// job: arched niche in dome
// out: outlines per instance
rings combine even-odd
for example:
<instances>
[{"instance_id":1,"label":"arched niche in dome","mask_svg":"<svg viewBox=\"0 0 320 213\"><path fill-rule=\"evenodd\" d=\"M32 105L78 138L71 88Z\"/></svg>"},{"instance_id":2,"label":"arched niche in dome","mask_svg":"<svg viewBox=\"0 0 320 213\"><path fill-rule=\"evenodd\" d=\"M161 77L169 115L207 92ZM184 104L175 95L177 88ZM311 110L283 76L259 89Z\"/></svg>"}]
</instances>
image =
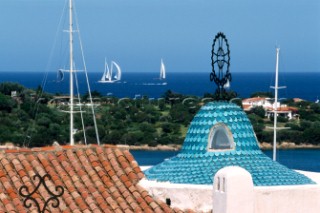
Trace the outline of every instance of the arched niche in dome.
<instances>
[{"instance_id":1,"label":"arched niche in dome","mask_svg":"<svg viewBox=\"0 0 320 213\"><path fill-rule=\"evenodd\" d=\"M216 124L212 126L209 133L208 142L208 151L214 151L231 150L235 149L235 145L233 136L231 131L228 127L228 126L223 123L216 123Z\"/></svg>"}]
</instances>

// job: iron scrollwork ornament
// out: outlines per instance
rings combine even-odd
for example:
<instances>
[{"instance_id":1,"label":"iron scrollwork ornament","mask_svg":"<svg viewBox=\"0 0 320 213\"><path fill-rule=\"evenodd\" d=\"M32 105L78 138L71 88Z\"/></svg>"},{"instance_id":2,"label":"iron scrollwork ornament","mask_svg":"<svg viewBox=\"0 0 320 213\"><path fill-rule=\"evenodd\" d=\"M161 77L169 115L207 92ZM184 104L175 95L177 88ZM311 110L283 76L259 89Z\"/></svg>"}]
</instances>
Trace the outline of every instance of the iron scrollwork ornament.
<instances>
[{"instance_id":1,"label":"iron scrollwork ornament","mask_svg":"<svg viewBox=\"0 0 320 213\"><path fill-rule=\"evenodd\" d=\"M210 81L214 81L217 85L216 96L222 100L223 94L231 81L231 74L229 70L230 66L230 51L228 41L225 35L221 32L219 32L215 37L213 41L212 50L211 60L212 62L212 71L210 74Z\"/></svg>"},{"instance_id":2,"label":"iron scrollwork ornament","mask_svg":"<svg viewBox=\"0 0 320 213\"><path fill-rule=\"evenodd\" d=\"M58 197L62 196L64 192L64 188L61 186L56 186L55 189L57 193L58 194L53 193L47 186L45 181L46 179L51 180L51 175L47 174L42 177L38 174L36 174L33 178L34 180L38 179L39 181L38 185L35 188L31 193L26 185L22 186L19 190L19 194L23 197L25 197L25 199L23 203L25 207L29 209L32 205L34 203L39 213L44 213L47 209L48 206L51 201L52 204L50 205L54 208L58 208L60 204ZM42 210L37 200L33 197L32 196L37 192L41 185L43 185L46 190L51 196L49 199L47 199L43 205ZM22 192L25 191L26 193Z\"/></svg>"}]
</instances>

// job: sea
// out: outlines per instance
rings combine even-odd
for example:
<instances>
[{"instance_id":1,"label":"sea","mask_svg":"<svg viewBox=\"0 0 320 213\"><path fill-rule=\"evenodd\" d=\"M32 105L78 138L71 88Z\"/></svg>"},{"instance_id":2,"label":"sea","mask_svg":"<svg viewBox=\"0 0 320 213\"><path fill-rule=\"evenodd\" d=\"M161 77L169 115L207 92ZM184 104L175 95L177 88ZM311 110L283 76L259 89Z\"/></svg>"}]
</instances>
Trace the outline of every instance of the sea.
<instances>
[{"instance_id":1,"label":"sea","mask_svg":"<svg viewBox=\"0 0 320 213\"><path fill-rule=\"evenodd\" d=\"M164 93L168 90L177 93L202 97L206 93L214 93L216 86L209 78L210 72L175 72L171 73L167 72L167 80L159 80L159 73L151 72L143 72L145 73L133 72L123 73L121 81L112 83L98 83L102 76L102 73L94 72L88 72L88 77L90 85L91 91L97 91L104 96L114 96L120 98L134 98L146 96L149 98L161 98ZM311 101L316 101L320 95L320 72L288 72L279 74L279 86L286 86L286 88L279 90L279 98L299 98ZM44 91L54 94L67 94L69 89L69 80L66 74L62 82L57 72L12 72L0 71L0 82L17 82L28 88L36 88L41 85ZM274 92L269 86L274 86L274 72L233 72L230 89L238 93L239 97L244 98L250 97L251 94L258 91L269 92ZM80 94L85 94L88 90L84 73L79 72L77 75L78 83L78 90Z\"/></svg>"},{"instance_id":2,"label":"sea","mask_svg":"<svg viewBox=\"0 0 320 213\"><path fill-rule=\"evenodd\" d=\"M206 93L213 93L216 88L215 84L209 80L209 76L210 72L206 73L202 72L179 72L173 73L167 72L167 78L164 82L159 80L159 73L152 72L148 73L131 72L123 73L121 81L112 83L98 83L103 73L89 72L88 75L91 91L97 91L104 96L114 96L120 98L140 98L144 96L151 98L161 98L164 93L168 90L185 95L191 95L201 97ZM320 95L320 72L288 72L279 74L279 86L286 86L286 88L279 90L279 98L299 98L311 101L316 101ZM58 74L54 72L10 72L0 71L0 82L16 82L28 88L36 88L40 85L45 92L56 94L68 94L69 86L69 80L67 74L62 81ZM273 72L232 72L231 90L236 91L241 98L246 98L256 91L270 92L274 91L269 87L274 85L274 80L275 76ZM320 149L298 149L296 150L279 150L277 154L279 162L292 169L320 172ZM177 152L167 151L131 151L140 165L154 165L177 154ZM77 75L78 83L77 89L80 94L85 94L88 90L84 73L79 72ZM271 157L272 151L265 151L266 154Z\"/></svg>"}]
</instances>

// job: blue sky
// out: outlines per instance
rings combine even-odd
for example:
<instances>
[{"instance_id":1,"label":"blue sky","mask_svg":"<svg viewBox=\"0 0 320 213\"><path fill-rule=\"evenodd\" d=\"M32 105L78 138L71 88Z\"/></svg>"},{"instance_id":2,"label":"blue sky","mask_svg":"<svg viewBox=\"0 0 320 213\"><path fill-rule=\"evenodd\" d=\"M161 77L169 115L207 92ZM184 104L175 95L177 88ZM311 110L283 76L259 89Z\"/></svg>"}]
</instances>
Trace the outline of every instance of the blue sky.
<instances>
[{"instance_id":1,"label":"blue sky","mask_svg":"<svg viewBox=\"0 0 320 213\"><path fill-rule=\"evenodd\" d=\"M103 72L104 58L117 61L122 68L123 72L159 72L160 58L164 59L168 72L211 72L211 45L215 34L221 31L225 33L229 41L231 53L231 72L247 71L254 72L274 71L275 63L275 44L281 47L280 70L291 72L304 71L320 71L320 0L314 0L222 0L116 0L76 0L76 6L82 40L84 48L88 72ZM65 0L0 0L0 71L31 71L56 70L55 64L50 62L50 55L57 31L58 24L65 4Z\"/></svg>"}]
</instances>

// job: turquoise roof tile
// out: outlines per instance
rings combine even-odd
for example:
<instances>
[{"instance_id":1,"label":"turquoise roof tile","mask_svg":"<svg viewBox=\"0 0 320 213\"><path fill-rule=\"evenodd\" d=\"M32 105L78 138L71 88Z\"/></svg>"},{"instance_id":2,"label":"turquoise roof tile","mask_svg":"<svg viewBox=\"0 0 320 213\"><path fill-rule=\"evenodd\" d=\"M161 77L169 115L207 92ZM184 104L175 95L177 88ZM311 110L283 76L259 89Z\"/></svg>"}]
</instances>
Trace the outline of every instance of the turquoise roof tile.
<instances>
[{"instance_id":1,"label":"turquoise roof tile","mask_svg":"<svg viewBox=\"0 0 320 213\"><path fill-rule=\"evenodd\" d=\"M245 113L241 108L234 104L225 102L210 102L203 106L196 115L191 123L181 150L176 156L157 165L145 171L146 178L150 180L165 181L182 184L212 184L213 178L216 172L220 169L226 166L239 166L251 173L254 185L258 186L314 184L315 183L305 176L290 169L278 163L273 161L262 152L259 148L253 128ZM208 144L210 131L215 125L222 124L228 127L232 134L234 142L234 149L216 150L212 149L208 150Z\"/></svg>"}]
</instances>

